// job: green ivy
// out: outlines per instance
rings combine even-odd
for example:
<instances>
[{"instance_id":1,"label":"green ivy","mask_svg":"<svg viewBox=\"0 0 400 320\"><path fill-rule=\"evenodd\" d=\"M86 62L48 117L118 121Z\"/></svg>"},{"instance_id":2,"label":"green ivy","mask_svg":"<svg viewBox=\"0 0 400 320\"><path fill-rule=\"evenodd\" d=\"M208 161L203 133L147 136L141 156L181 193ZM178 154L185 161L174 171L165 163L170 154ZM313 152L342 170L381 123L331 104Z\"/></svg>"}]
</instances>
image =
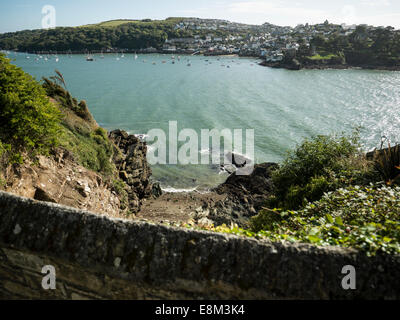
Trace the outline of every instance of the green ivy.
<instances>
[{"instance_id":1,"label":"green ivy","mask_svg":"<svg viewBox=\"0 0 400 320\"><path fill-rule=\"evenodd\" d=\"M368 255L372 255L379 251L387 253L400 253L400 187L391 187L373 184L363 187L357 186L342 188L324 195L321 200L307 205L304 209L297 211L287 211L264 209L251 221L253 235L263 236L273 240L299 241L319 245L330 245L356 248L365 251Z\"/></svg>"}]
</instances>

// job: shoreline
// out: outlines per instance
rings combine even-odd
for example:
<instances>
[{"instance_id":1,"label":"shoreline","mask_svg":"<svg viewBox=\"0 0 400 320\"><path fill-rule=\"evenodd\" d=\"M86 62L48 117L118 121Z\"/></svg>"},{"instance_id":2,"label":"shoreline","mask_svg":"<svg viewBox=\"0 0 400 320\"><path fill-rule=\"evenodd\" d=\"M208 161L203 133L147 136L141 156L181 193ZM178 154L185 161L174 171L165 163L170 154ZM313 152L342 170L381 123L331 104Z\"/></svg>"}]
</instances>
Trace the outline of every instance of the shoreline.
<instances>
[{"instance_id":1,"label":"shoreline","mask_svg":"<svg viewBox=\"0 0 400 320\"><path fill-rule=\"evenodd\" d=\"M91 55L102 54L105 56L109 55L122 54L133 54L148 55L155 54L173 56L192 56L215 57L230 57L247 58L260 59L260 56L241 55L236 53L207 53L209 52L194 53L186 51L168 52L163 51L159 50L153 52L149 52L133 51L132 50L126 51L119 50L111 52L103 52L99 50L91 51L76 51L72 52L60 51L32 51L27 51L3 50L3 52L9 51L9 52L22 54L33 55L69 55Z\"/></svg>"},{"instance_id":2,"label":"shoreline","mask_svg":"<svg viewBox=\"0 0 400 320\"><path fill-rule=\"evenodd\" d=\"M293 69L290 65L286 64L282 64L277 62L275 63L269 63L264 61L258 64L261 66L273 68L278 69L285 69L294 71L305 70L330 70L328 69L335 70L365 70L388 71L400 71L400 66L380 66L364 65L358 66L354 65L342 64L324 65L320 64L310 65L303 65L298 69Z\"/></svg>"}]
</instances>

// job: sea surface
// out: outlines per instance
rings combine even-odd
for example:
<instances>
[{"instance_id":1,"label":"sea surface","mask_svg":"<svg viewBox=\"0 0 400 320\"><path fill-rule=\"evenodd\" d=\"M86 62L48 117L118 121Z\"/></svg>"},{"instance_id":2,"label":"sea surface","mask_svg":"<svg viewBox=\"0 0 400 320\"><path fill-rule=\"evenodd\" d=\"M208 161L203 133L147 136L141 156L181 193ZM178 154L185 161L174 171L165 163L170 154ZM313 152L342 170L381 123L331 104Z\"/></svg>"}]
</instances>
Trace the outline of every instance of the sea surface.
<instances>
[{"instance_id":1,"label":"sea surface","mask_svg":"<svg viewBox=\"0 0 400 320\"><path fill-rule=\"evenodd\" d=\"M58 60L53 56L36 60L37 56L11 52L8 56L19 66L39 80L44 76L53 76L55 68L63 74L69 91L79 99L86 100L90 110L99 124L108 130L119 128L134 134L147 134L150 129L163 129L168 136L169 121L177 121L179 131L185 128L193 129L200 135L201 129L255 129L255 162L280 162L288 150L292 149L305 138L315 135L345 132L350 133L360 125L363 147L366 151L381 145L381 136L386 136L394 143L400 140L400 72L356 70L311 70L293 71L260 67L257 59L229 57L182 56L179 62L176 55L174 65L172 55L141 55L135 60L134 55L108 54L103 58L94 54L95 61L89 63L84 55L58 55ZM224 181L228 174L220 172L218 166L202 165L154 165L153 170L154 178L161 181L163 188L169 190L193 189L204 190ZM199 141L199 154L207 153L207 149L202 149Z\"/></svg>"}]
</instances>

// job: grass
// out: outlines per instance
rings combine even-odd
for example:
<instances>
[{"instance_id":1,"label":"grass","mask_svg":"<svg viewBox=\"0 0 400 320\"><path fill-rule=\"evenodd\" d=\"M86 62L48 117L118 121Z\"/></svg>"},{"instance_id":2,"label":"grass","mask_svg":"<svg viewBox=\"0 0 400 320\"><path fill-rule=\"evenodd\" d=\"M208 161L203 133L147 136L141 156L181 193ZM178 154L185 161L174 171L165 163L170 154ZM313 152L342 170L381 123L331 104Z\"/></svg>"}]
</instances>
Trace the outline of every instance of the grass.
<instances>
[{"instance_id":1,"label":"grass","mask_svg":"<svg viewBox=\"0 0 400 320\"><path fill-rule=\"evenodd\" d=\"M72 152L78 162L86 168L103 174L107 176L112 174L114 170L113 166L110 160L113 154L113 148L104 130L100 128L94 130L83 123L76 122L72 126L70 119L66 121L63 121L59 138L60 146ZM67 115L67 119L71 117L71 115Z\"/></svg>"},{"instance_id":2,"label":"grass","mask_svg":"<svg viewBox=\"0 0 400 320\"><path fill-rule=\"evenodd\" d=\"M89 27L117 27L126 24L147 25L171 24L176 24L182 21L184 19L182 18L169 18L165 20L154 20L146 19L142 20L126 19L114 20L106 21L96 24L92 24L81 26L79 26L84 28Z\"/></svg>"},{"instance_id":3,"label":"grass","mask_svg":"<svg viewBox=\"0 0 400 320\"><path fill-rule=\"evenodd\" d=\"M61 73L56 70L57 76L48 79L43 77L43 85L52 103L61 111L62 117L60 125L61 127L60 132L57 138L60 146L72 152L75 158L80 164L88 169L98 172L106 176L112 175L116 168L112 163L112 158L114 154L114 149L112 144L108 138L107 132L99 126L90 113L85 101L78 102L66 89L66 84Z\"/></svg>"},{"instance_id":4,"label":"grass","mask_svg":"<svg viewBox=\"0 0 400 320\"><path fill-rule=\"evenodd\" d=\"M322 56L320 54L316 54L316 55L309 57L311 60L330 60L330 59L338 57L337 55L333 54L326 55Z\"/></svg>"},{"instance_id":5,"label":"grass","mask_svg":"<svg viewBox=\"0 0 400 320\"><path fill-rule=\"evenodd\" d=\"M123 24L132 23L136 23L140 21L138 20L110 20L112 21L107 21L96 24L92 24L80 26L81 27L115 27L119 26Z\"/></svg>"}]
</instances>

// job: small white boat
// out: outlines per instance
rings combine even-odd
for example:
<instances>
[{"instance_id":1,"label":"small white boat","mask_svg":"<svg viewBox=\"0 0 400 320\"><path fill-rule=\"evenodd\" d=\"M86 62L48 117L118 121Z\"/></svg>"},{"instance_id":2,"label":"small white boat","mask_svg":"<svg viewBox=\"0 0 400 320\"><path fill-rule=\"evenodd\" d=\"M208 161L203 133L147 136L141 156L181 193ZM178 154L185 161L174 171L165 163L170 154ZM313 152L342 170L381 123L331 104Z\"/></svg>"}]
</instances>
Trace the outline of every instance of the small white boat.
<instances>
[{"instance_id":1,"label":"small white boat","mask_svg":"<svg viewBox=\"0 0 400 320\"><path fill-rule=\"evenodd\" d=\"M137 60L138 59L138 55L135 53L134 59Z\"/></svg>"}]
</instances>

